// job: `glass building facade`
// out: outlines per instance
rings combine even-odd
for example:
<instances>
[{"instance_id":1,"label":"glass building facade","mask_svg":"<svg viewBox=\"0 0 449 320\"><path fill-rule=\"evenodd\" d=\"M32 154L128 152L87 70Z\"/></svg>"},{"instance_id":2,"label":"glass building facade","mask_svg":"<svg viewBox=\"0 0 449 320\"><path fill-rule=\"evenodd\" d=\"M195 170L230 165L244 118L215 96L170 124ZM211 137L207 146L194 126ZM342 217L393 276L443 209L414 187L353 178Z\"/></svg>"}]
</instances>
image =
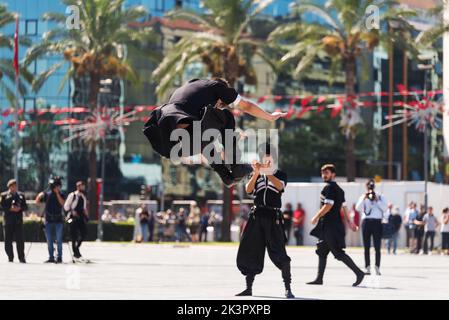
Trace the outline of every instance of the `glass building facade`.
<instances>
[{"instance_id":1,"label":"glass building facade","mask_svg":"<svg viewBox=\"0 0 449 320\"><path fill-rule=\"evenodd\" d=\"M2 0L2 2L7 4L8 10L19 13L19 37L26 37L34 43L41 41L43 34L54 26L54 24L43 20L43 14L50 11L52 12L65 13L65 6L57 0L41 0L37 1L33 0ZM30 88L27 94L21 98L21 105L25 110L29 110L35 107L38 98L42 99L44 104L54 106L62 107L70 105L70 87L68 81L61 87L68 66L64 66L51 77L46 82L38 92L33 94ZM38 60L32 63L29 67L29 71L35 75L39 74L56 64L61 62L61 56L49 55L44 58ZM15 31L15 24L13 23L2 30L3 33L13 35ZM11 50L2 49L0 52L0 57L5 58L12 58L13 54ZM9 103L4 96L0 96L0 108L3 109L9 107ZM23 46L19 46L19 60L25 56L27 48Z\"/></svg>"},{"instance_id":2,"label":"glass building facade","mask_svg":"<svg viewBox=\"0 0 449 320\"><path fill-rule=\"evenodd\" d=\"M20 36L29 38L34 44L41 40L44 33L54 27L53 23L43 20L44 13L51 12L66 13L66 7L58 0L2 0L2 2L7 4L9 11L20 13L19 32ZM61 107L65 107L71 104L70 96L72 91L70 87L70 81L67 81L61 86L68 67L68 64L61 68L53 75L49 78L38 92L34 94L30 89L26 95L22 97L21 103L26 111L35 107L37 99L42 99L43 104L50 106ZM128 0L124 2L126 7L141 5L145 7L149 14L148 18L163 16L166 12L178 7L194 10L200 12L204 10L203 5L201 0ZM30 72L37 75L54 65L61 62L61 56L49 55L32 63L29 68ZM282 16L288 14L292 1L284 0L276 0L264 10L264 14L271 16ZM0 58L12 58L13 54L12 50L0 49ZM4 96L0 95L0 108L3 109L11 106ZM14 34L15 25L10 23L2 32L6 34ZM26 52L26 47L21 46L19 52L19 58L22 59ZM11 84L12 88L15 84Z\"/></svg>"}]
</instances>

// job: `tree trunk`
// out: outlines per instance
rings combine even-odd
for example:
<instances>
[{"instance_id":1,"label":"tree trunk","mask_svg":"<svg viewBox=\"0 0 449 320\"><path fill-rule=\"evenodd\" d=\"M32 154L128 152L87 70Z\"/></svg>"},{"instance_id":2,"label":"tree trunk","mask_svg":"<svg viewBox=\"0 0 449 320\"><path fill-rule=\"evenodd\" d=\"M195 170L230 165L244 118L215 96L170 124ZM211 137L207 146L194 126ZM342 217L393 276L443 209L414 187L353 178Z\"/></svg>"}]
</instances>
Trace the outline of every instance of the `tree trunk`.
<instances>
[{"instance_id":1,"label":"tree trunk","mask_svg":"<svg viewBox=\"0 0 449 320\"><path fill-rule=\"evenodd\" d=\"M98 214L97 187L97 165L96 144L95 140L90 146L88 153L89 172L88 191L88 205L89 217L94 220L101 216L102 213ZM91 73L90 78L89 103L89 107L92 112L96 111L97 105L97 98L99 90L100 83L100 79L99 75L95 73Z\"/></svg>"},{"instance_id":2,"label":"tree trunk","mask_svg":"<svg viewBox=\"0 0 449 320\"><path fill-rule=\"evenodd\" d=\"M347 142L345 150L346 152L346 169L347 181L351 182L355 181L356 173L356 160L354 152L355 128L351 128L350 133L346 137ZM351 100L355 95L354 87L355 83L355 73L356 69L355 60L355 56L351 56L346 59L346 82L345 84L346 96L348 100ZM345 107L346 108L353 108L347 100Z\"/></svg>"},{"instance_id":3,"label":"tree trunk","mask_svg":"<svg viewBox=\"0 0 449 320\"><path fill-rule=\"evenodd\" d=\"M223 205L222 209L223 213L223 219L221 229L222 227L222 236L220 240L223 242L230 242L231 240L231 235L230 230L232 219L232 201L233 187L229 188L223 185Z\"/></svg>"},{"instance_id":4,"label":"tree trunk","mask_svg":"<svg viewBox=\"0 0 449 320\"><path fill-rule=\"evenodd\" d=\"M229 188L223 185L222 189L223 191L223 207L222 209L223 213L222 232L222 236L221 241L226 242L231 241L231 234L230 230L232 219L232 209L233 187ZM228 55L224 59L224 68L223 73L230 86L233 87L238 76L238 68L236 68L238 60L237 56L233 54Z\"/></svg>"}]
</instances>

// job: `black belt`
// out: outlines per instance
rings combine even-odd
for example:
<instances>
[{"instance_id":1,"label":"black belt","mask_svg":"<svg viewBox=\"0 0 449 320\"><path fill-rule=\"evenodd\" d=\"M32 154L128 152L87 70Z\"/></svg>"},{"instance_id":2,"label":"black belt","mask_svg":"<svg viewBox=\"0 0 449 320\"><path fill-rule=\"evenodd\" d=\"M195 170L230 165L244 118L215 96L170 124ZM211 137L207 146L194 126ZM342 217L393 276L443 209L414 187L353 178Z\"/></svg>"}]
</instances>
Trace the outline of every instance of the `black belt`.
<instances>
[{"instance_id":1,"label":"black belt","mask_svg":"<svg viewBox=\"0 0 449 320\"><path fill-rule=\"evenodd\" d=\"M256 205L252 208L256 209L260 208L263 209L267 209L275 211L281 211L281 208L279 208L263 205Z\"/></svg>"},{"instance_id":2,"label":"black belt","mask_svg":"<svg viewBox=\"0 0 449 320\"><path fill-rule=\"evenodd\" d=\"M276 219L276 223L279 224L283 225L284 223L284 222L281 209L279 208L262 205L256 205L251 208L250 217L253 217L251 218L256 219L256 216L255 211L260 208L261 209L267 209L273 211L274 211L275 215L273 217L277 218Z\"/></svg>"}]
</instances>

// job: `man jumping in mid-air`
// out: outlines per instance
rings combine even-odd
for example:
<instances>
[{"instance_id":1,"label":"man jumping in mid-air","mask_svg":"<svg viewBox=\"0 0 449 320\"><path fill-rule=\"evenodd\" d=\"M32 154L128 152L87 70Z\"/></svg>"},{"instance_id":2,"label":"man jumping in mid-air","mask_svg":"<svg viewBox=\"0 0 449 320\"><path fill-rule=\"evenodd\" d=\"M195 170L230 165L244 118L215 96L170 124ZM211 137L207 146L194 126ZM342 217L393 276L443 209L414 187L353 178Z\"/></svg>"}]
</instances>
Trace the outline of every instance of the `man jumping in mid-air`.
<instances>
[{"instance_id":1,"label":"man jumping in mid-air","mask_svg":"<svg viewBox=\"0 0 449 320\"><path fill-rule=\"evenodd\" d=\"M225 159L230 159L227 155L231 154L231 161L222 161L209 163L211 167L219 175L225 185L232 186L253 171L249 164L238 164L239 158L235 137L230 137L233 139L231 144L225 143L229 136L225 134L225 130L235 131L235 122L233 114L229 111L227 107L235 107L246 113L265 120L275 121L286 114L281 112L267 113L255 104L241 97L234 88L230 87L227 81L219 78L213 79L192 79L174 92L167 103L159 107L152 112L144 128L144 133L150 142L154 150L164 157L170 158L171 149L178 144L179 140L171 141L170 136L175 129L185 129L188 133L191 141L198 138L193 136L193 121L200 121L201 133L209 129L216 129L220 132L224 148ZM202 142L200 152L190 149L189 156L201 154L206 143ZM232 145L232 151L226 145Z\"/></svg>"}]
</instances>

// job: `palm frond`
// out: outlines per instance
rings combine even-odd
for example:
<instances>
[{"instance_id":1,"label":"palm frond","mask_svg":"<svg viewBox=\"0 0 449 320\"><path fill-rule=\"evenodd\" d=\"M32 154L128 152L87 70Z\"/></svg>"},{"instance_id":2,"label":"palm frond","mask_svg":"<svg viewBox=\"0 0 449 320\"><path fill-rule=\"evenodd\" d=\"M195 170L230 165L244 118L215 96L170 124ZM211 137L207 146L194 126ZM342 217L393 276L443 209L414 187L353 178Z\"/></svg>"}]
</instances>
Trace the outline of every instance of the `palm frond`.
<instances>
[{"instance_id":1,"label":"palm frond","mask_svg":"<svg viewBox=\"0 0 449 320\"><path fill-rule=\"evenodd\" d=\"M49 77L53 75L66 61L62 61L52 66L47 70L38 75L36 79L33 82L32 87L34 92L38 92L42 87Z\"/></svg>"},{"instance_id":2,"label":"palm frond","mask_svg":"<svg viewBox=\"0 0 449 320\"><path fill-rule=\"evenodd\" d=\"M320 51L323 50L322 46L315 46L317 47L310 48L301 59L298 64L293 73L294 76L297 77L301 76L302 73L313 63L317 56Z\"/></svg>"},{"instance_id":3,"label":"palm frond","mask_svg":"<svg viewBox=\"0 0 449 320\"><path fill-rule=\"evenodd\" d=\"M325 10L326 9L318 5L311 3L307 3L305 4L301 4L296 7L297 12L302 14L302 13L306 12L311 13L319 17L324 20L326 24L336 31L343 37L345 37L341 27L337 21L332 17L330 13Z\"/></svg>"},{"instance_id":4,"label":"palm frond","mask_svg":"<svg viewBox=\"0 0 449 320\"><path fill-rule=\"evenodd\" d=\"M273 0L255 0L248 2L256 6L252 13L246 13L245 21L241 24L237 30L237 31L234 36L233 42L235 43L241 36L243 31L247 28L250 22L259 14L273 2Z\"/></svg>"}]
</instances>

